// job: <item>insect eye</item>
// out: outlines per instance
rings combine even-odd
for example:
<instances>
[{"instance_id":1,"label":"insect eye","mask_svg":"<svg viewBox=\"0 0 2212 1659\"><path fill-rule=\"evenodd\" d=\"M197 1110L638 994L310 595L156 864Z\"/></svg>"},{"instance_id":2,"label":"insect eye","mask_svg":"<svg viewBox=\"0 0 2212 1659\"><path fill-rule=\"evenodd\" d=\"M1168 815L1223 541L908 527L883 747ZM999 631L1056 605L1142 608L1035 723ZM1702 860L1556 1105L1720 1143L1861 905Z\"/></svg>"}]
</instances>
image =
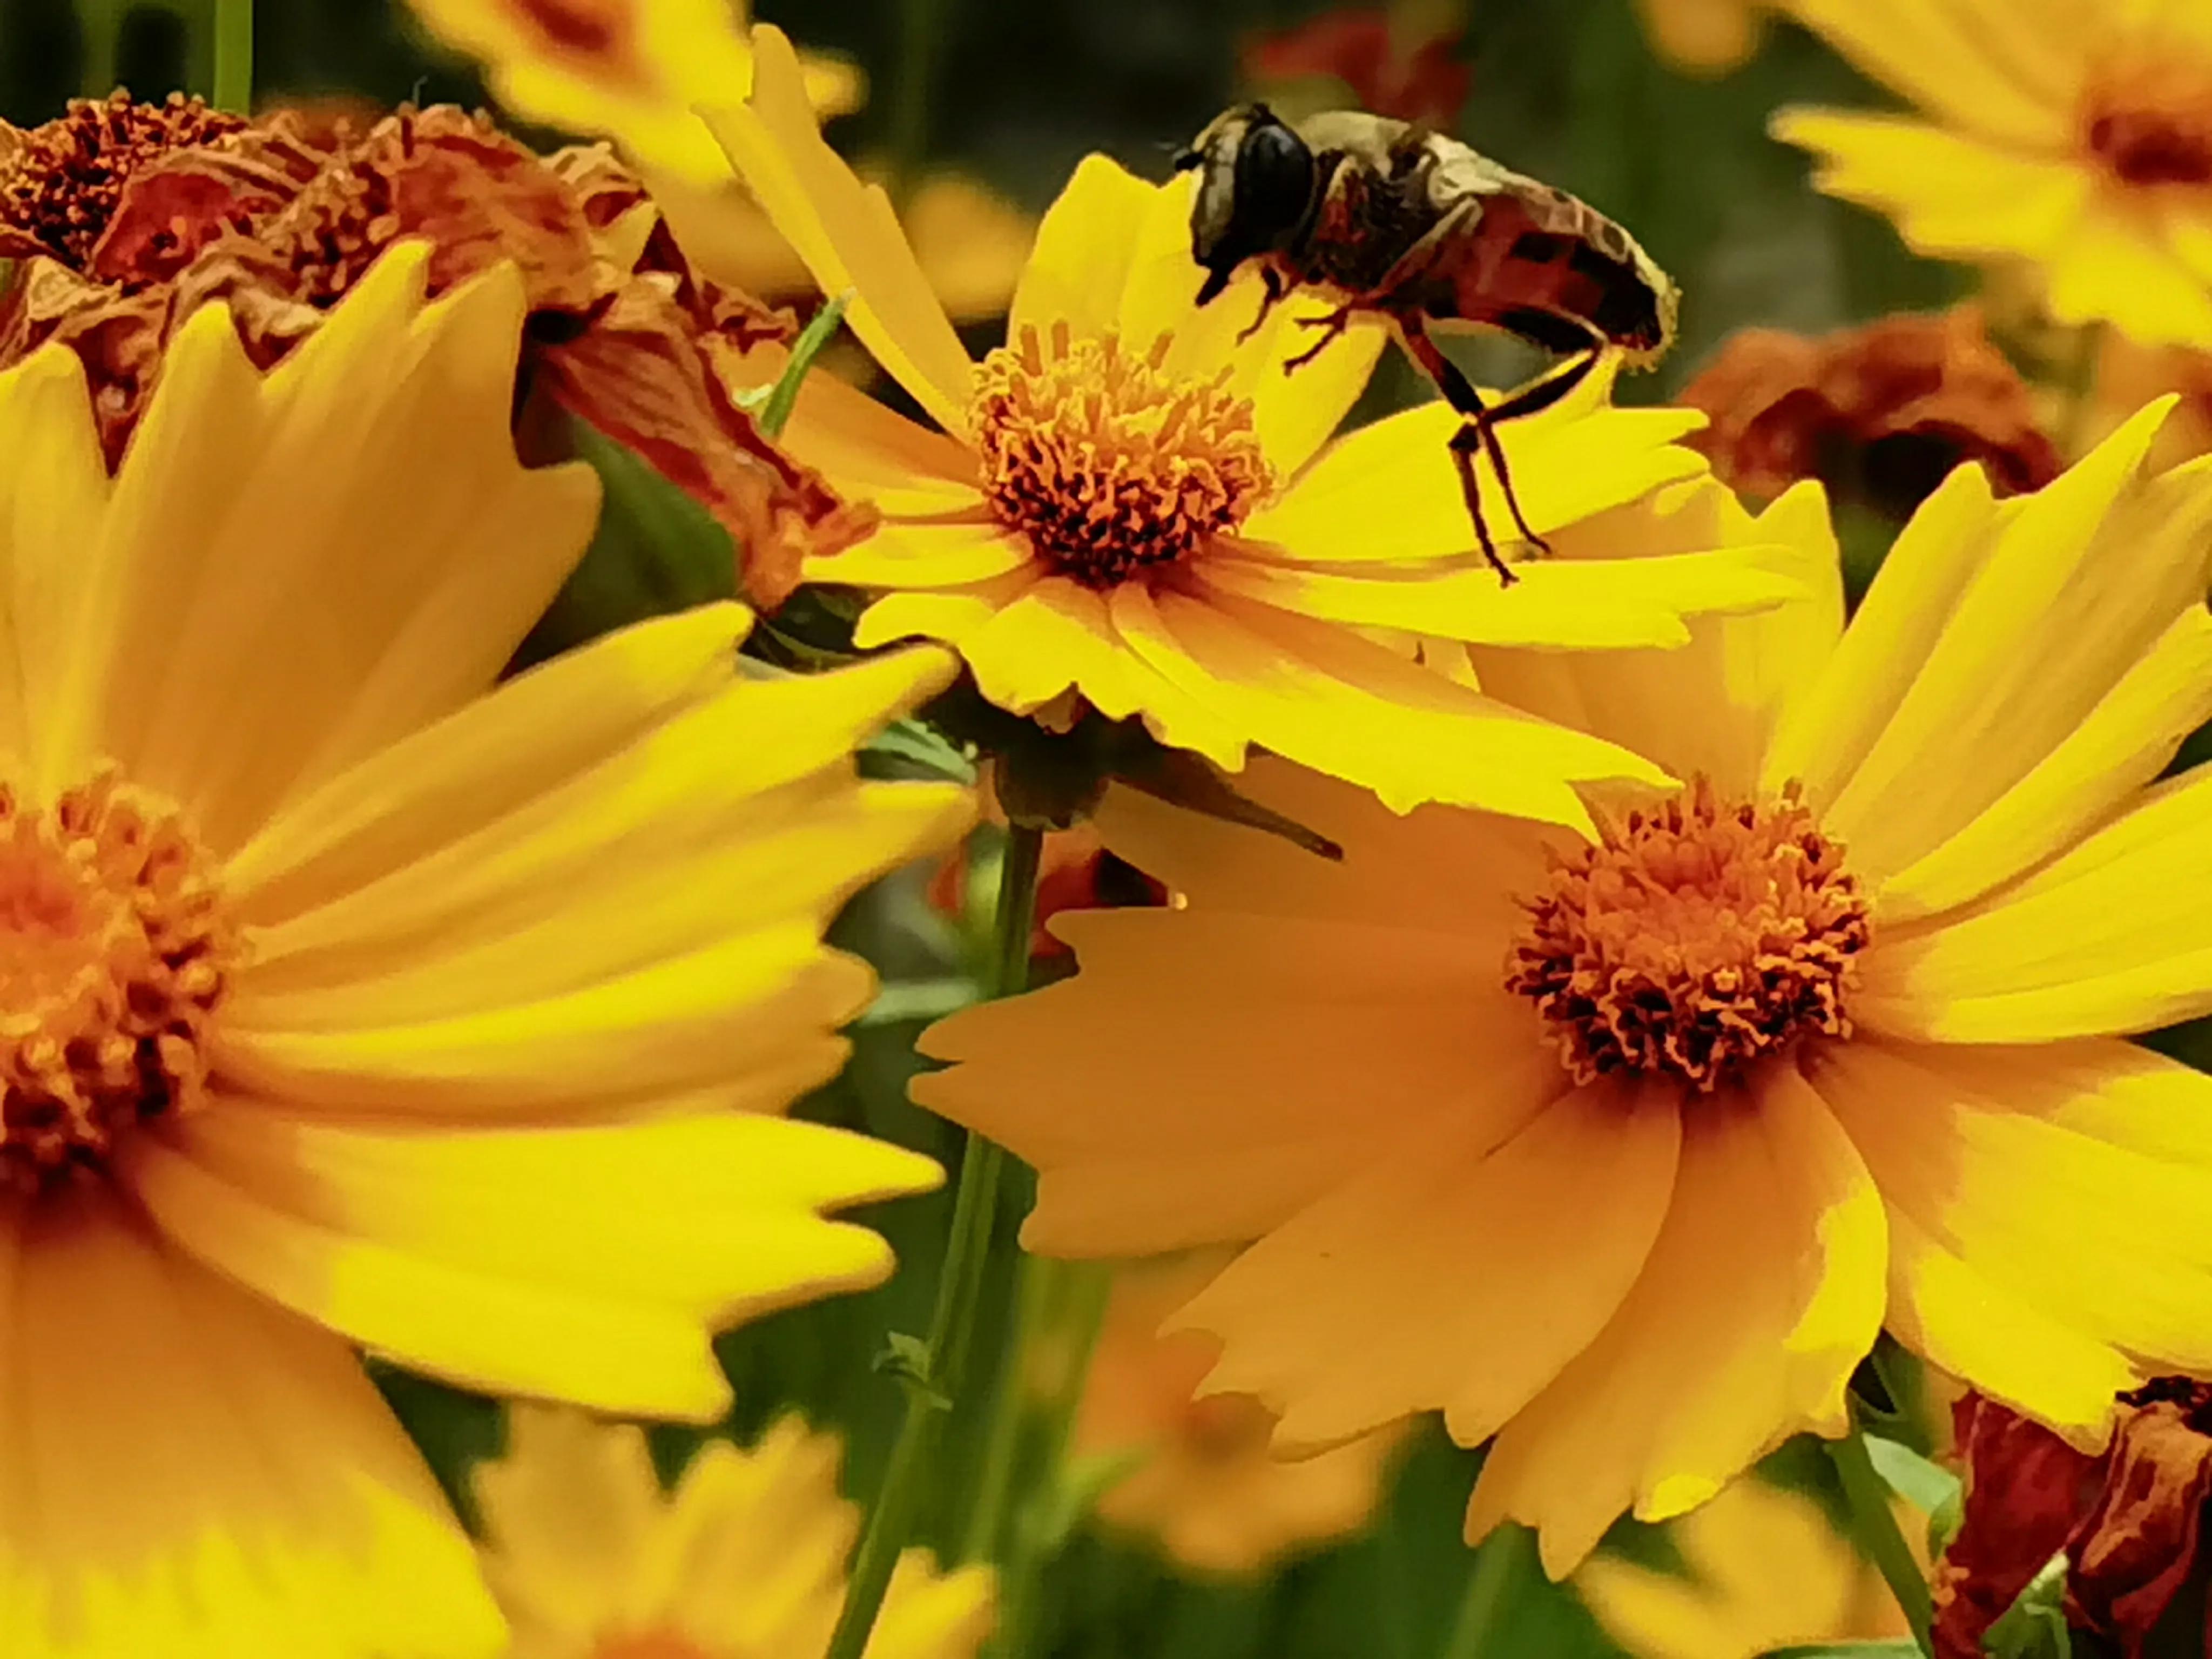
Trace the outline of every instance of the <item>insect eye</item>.
<instances>
[{"instance_id":1,"label":"insect eye","mask_svg":"<svg viewBox=\"0 0 2212 1659\"><path fill-rule=\"evenodd\" d=\"M1278 122L1253 126L1238 150L1236 163L1235 216L1238 228L1255 241L1266 244L1293 228L1305 215L1311 194L1314 168L1312 155L1297 134Z\"/></svg>"}]
</instances>

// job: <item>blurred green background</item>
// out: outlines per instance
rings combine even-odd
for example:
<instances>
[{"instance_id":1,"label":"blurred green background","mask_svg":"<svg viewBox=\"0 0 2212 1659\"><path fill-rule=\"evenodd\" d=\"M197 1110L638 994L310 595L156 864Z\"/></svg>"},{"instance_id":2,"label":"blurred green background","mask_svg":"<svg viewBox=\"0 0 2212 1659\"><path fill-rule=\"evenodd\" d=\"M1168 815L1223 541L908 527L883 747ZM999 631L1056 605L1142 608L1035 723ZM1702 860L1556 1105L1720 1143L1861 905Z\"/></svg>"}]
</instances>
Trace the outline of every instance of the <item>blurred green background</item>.
<instances>
[{"instance_id":1,"label":"blurred green background","mask_svg":"<svg viewBox=\"0 0 2212 1659\"><path fill-rule=\"evenodd\" d=\"M1767 115L1793 100L1867 102L1874 96L1815 40L1778 22L1752 63L1718 79L1690 78L1653 53L1628 0L1473 0L1459 48L1473 87L1459 135L1515 167L1577 192L1629 227L1685 289L1683 345L1657 374L1623 386L1624 397L1662 398L1733 329L1757 323L1812 331L1958 297L1968 275L1911 258L1884 222L1811 193L1802 157L1765 137ZM908 67L901 42L921 27L937 46L921 134L927 162L958 166L1034 213L1048 204L1081 155L1103 149L1142 175L1165 177L1172 149L1240 92L1239 46L1317 9L1274 0L786 0L758 9L806 45L845 52L869 72L872 101L830 130L848 154L887 147ZM1387 1509L1367 1534L1249 1585L1188 1583L1138 1547L1081 1534L1052 1571L1041 1653L1069 1659L1418 1659L1441 1652L1473 1560L1460 1541L1460 1519L1477 1462L1429 1428L1401 1458ZM886 1207L871 1218L898 1247L903 1268L882 1291L786 1314L726 1339L720 1347L740 1399L740 1434L791 1405L848 1434L848 1489L871 1492L900 1407L896 1384L870 1364L886 1332L924 1326L950 1200L942 1194ZM429 49L392 0L263 0L256 21L258 97L353 94L380 102L488 102L471 68ZM729 552L705 517L618 453L595 456L610 479L611 514L599 547L564 600L554 644L727 590ZM118 78L143 95L209 85L198 5L6 0L0 3L0 113L22 125L51 117L89 77L78 14L114 6ZM966 974L974 947L924 901L922 873L909 872L864 896L839 923L838 941L871 957L891 984L941 987ZM919 1020L887 1019L862 1028L847 1074L803 1109L957 1160L954 1133L904 1101ZM389 1372L381 1382L465 1510L465 1467L499 1443L495 1407ZM1568 1590L1547 1585L1529 1565L1513 1585L1513 1612L1489 1659L1577 1659L1615 1652ZM1657 1563L1670 1559L1662 1534L1624 1523L1609 1544ZM1407 368L1389 358L1374 406L1422 395ZM1774 1473L1820 1488L1826 1463L1786 1449ZM681 1431L655 1431L667 1467L679 1466L692 1442ZM1000 1237L1010 1239L1025 1194L1012 1195ZM975 1419L963 1413L955 1443L973 1445ZM1004 1310L1010 1259L990 1306Z\"/></svg>"}]
</instances>

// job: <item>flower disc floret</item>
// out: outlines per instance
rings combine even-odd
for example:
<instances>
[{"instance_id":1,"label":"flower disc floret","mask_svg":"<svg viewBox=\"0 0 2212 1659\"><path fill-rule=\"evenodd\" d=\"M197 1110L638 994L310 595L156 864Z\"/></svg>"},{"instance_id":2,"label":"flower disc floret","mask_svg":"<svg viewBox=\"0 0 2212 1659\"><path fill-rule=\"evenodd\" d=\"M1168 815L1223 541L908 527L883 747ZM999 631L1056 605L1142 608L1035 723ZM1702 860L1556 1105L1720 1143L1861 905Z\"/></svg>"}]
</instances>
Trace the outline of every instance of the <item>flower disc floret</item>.
<instances>
[{"instance_id":1,"label":"flower disc floret","mask_svg":"<svg viewBox=\"0 0 2212 1659\"><path fill-rule=\"evenodd\" d=\"M174 151L205 146L247 130L244 118L210 108L203 100L173 93L161 104L140 103L120 89L106 99L72 100L60 118L20 135L20 147L0 171L0 227L76 269L84 269L122 200L125 187L137 172Z\"/></svg>"},{"instance_id":2,"label":"flower disc floret","mask_svg":"<svg viewBox=\"0 0 2212 1659\"><path fill-rule=\"evenodd\" d=\"M1554 859L1548 886L1525 903L1528 919L1509 956L1506 986L1534 1001L1565 1066L1580 1082L1627 1071L1668 1073L1708 1092L1752 1060L1810 1035L1849 1036L1846 1006L1856 955L1869 944L1868 907L1856 882L1843 867L1841 847L1823 835L1793 786L1775 803L1724 801L1702 778L1662 805L1601 826L1601 841Z\"/></svg>"},{"instance_id":3,"label":"flower disc floret","mask_svg":"<svg viewBox=\"0 0 2212 1659\"><path fill-rule=\"evenodd\" d=\"M1040 559L1091 589L1111 589L1141 570L1175 564L1195 552L1212 537L1234 531L1273 488L1273 474L1261 447L1250 402L1228 390L1229 370L1206 381L1179 378L1163 371L1171 338L1163 334L1142 356L1128 354L1115 335L1075 339L1062 321L1044 338L1034 326L1022 329L1018 345L995 349L981 363L974 410L985 493L1000 523L1025 535Z\"/></svg>"},{"instance_id":4,"label":"flower disc floret","mask_svg":"<svg viewBox=\"0 0 2212 1659\"><path fill-rule=\"evenodd\" d=\"M210 860L173 807L107 775L62 793L49 809L33 808L0 784L0 1186L34 1190L72 1167L103 1162L118 1134L140 1121L190 1111L205 1097L206 1034L239 954L238 933L222 908Z\"/></svg>"}]
</instances>

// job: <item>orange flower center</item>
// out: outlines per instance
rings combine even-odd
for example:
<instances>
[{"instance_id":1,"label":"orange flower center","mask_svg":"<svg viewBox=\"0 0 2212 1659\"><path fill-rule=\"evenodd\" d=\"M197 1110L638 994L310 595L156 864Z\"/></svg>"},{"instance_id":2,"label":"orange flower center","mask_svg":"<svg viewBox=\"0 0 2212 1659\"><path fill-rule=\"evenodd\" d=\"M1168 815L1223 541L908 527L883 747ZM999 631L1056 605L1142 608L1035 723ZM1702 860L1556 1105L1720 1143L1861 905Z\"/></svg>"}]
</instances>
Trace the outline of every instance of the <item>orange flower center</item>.
<instances>
[{"instance_id":1,"label":"orange flower center","mask_svg":"<svg viewBox=\"0 0 2212 1659\"><path fill-rule=\"evenodd\" d=\"M125 187L137 172L176 150L198 148L246 130L247 122L176 93L161 105L137 103L119 90L106 99L71 100L63 116L26 132L0 174L0 225L34 242L56 258L80 271L88 269L93 252L120 204Z\"/></svg>"},{"instance_id":2,"label":"orange flower center","mask_svg":"<svg viewBox=\"0 0 2212 1659\"><path fill-rule=\"evenodd\" d=\"M205 1035L239 955L239 939L215 889L211 863L173 808L106 775L63 793L50 809L28 809L0 784L0 1184L30 1191L76 1167L98 1166L120 1133L137 1121L191 1110L205 1096Z\"/></svg>"},{"instance_id":3,"label":"orange flower center","mask_svg":"<svg viewBox=\"0 0 2212 1659\"><path fill-rule=\"evenodd\" d=\"M1824 836L1792 784L1778 803L1726 802L1701 778L1662 805L1602 825L1600 842L1554 858L1548 887L1524 903L1528 917L1508 957L1506 986L1535 1001L1566 1068L1579 1083L1626 1070L1668 1073L1707 1091L1756 1057L1810 1035L1849 1036L1846 1006L1856 955L1869 942L1868 907L1835 842Z\"/></svg>"},{"instance_id":4,"label":"orange flower center","mask_svg":"<svg viewBox=\"0 0 2212 1659\"><path fill-rule=\"evenodd\" d=\"M592 61L594 72L618 79L641 82L647 79L637 60L636 0L508 0L509 4L550 53Z\"/></svg>"},{"instance_id":5,"label":"orange flower center","mask_svg":"<svg viewBox=\"0 0 2212 1659\"><path fill-rule=\"evenodd\" d=\"M2090 77L2081 106L2080 131L2087 153L2116 181L2132 187L2212 185L2212 63L2189 50L2140 49L2109 62Z\"/></svg>"},{"instance_id":6,"label":"orange flower center","mask_svg":"<svg viewBox=\"0 0 2212 1659\"><path fill-rule=\"evenodd\" d=\"M1116 336L1073 340L1065 321L1054 324L1048 349L1033 325L1023 328L1018 344L993 350L981 366L974 413L986 493L1000 523L1025 535L1037 557L1092 589L1109 590L1146 569L1177 564L1218 534L1232 532L1273 486L1273 474L1260 448L1250 402L1226 390L1228 371L1207 382L1175 378L1162 371L1170 341L1163 335L1142 357L1125 354Z\"/></svg>"}]
</instances>

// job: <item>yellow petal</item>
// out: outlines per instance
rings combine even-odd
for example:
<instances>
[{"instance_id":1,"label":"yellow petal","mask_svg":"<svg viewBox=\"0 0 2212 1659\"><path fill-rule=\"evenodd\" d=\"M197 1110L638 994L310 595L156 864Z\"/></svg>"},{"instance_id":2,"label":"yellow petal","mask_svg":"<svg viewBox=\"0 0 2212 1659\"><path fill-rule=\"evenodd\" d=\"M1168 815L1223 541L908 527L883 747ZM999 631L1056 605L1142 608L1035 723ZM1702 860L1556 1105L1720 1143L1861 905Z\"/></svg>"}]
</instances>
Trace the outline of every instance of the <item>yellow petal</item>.
<instances>
[{"instance_id":1,"label":"yellow petal","mask_svg":"<svg viewBox=\"0 0 2212 1659\"><path fill-rule=\"evenodd\" d=\"M470 1475L486 1549L485 1576L517 1626L518 1648L543 1626L554 1626L574 1640L592 1640L634 1607L648 1571L657 1523L665 1509L664 1493L642 1431L630 1425L607 1425L573 1409L519 1401L507 1409L505 1449L500 1456L477 1463Z\"/></svg>"},{"instance_id":2,"label":"yellow petal","mask_svg":"<svg viewBox=\"0 0 2212 1659\"><path fill-rule=\"evenodd\" d=\"M1565 1094L1499 1145L1496 1121L1451 1113L1246 1249L1171 1322L1217 1335L1225 1346L1206 1391L1254 1393L1279 1414L1278 1447L1326 1445L1416 1412L1444 1407L1455 1439L1479 1444L1562 1370L1610 1319L1643 1267L1668 1207L1681 1129L1674 1100L1656 1091L1635 1097L1604 1083Z\"/></svg>"},{"instance_id":3,"label":"yellow petal","mask_svg":"<svg viewBox=\"0 0 2212 1659\"><path fill-rule=\"evenodd\" d=\"M1376 421L1331 444L1279 499L1251 517L1242 532L1246 541L1274 544L1290 558L1308 563L1415 562L1479 553L1479 545L1447 443L1464 422L1439 400ZM1516 496L1530 526L1541 535L1704 471L1704 461L1674 441L1703 423L1696 410L1597 409L1586 392L1541 414L1507 422L1500 432ZM1486 521L1501 547L1515 540L1514 520L1487 462L1478 466Z\"/></svg>"},{"instance_id":4,"label":"yellow petal","mask_svg":"<svg viewBox=\"0 0 2212 1659\"><path fill-rule=\"evenodd\" d=\"M702 111L706 121L777 230L801 255L825 295L853 291L846 322L881 364L948 433L965 437L974 370L967 354L933 295L881 187L864 185L820 137L795 55L782 32L763 23L754 28L755 84L745 105Z\"/></svg>"},{"instance_id":5,"label":"yellow petal","mask_svg":"<svg viewBox=\"0 0 2212 1659\"><path fill-rule=\"evenodd\" d=\"M1864 959L1853 1017L1872 1029L1898 1036L1958 1042L2039 1042L2149 1030L2212 1012L2212 888L2204 878L2203 854L2212 826L2212 768L2199 767L2152 790L2133 809L2036 873L1966 915L1937 920L1900 938L1880 939Z\"/></svg>"},{"instance_id":6,"label":"yellow petal","mask_svg":"<svg viewBox=\"0 0 2212 1659\"><path fill-rule=\"evenodd\" d=\"M2170 404L2154 404L2007 519L1984 560L1965 584L1939 635L1867 756L1822 813L1827 829L1847 845L1862 878L1886 877L1942 843L2025 776L2083 720L2187 605L2201 601L2206 566L2201 532L2212 525L2212 475L2175 474L2145 486L2138 471Z\"/></svg>"},{"instance_id":7,"label":"yellow petal","mask_svg":"<svg viewBox=\"0 0 2212 1659\"><path fill-rule=\"evenodd\" d=\"M199 1259L356 1341L465 1387L573 1401L605 1411L712 1419L728 1406L728 1389L707 1345L709 1327L883 1279L891 1268L889 1248L869 1231L818 1219L815 1211L927 1188L938 1180L937 1166L911 1152L818 1126L742 1114L681 1116L609 1126L464 1133L337 1128L241 1100L226 1100L165 1140L144 1136L130 1148L126 1179L163 1229Z\"/></svg>"},{"instance_id":8,"label":"yellow petal","mask_svg":"<svg viewBox=\"0 0 2212 1659\"><path fill-rule=\"evenodd\" d=\"M62 699L85 695L70 670L88 654L83 611L95 587L86 577L111 492L81 362L72 350L57 344L0 375L0 450L11 459L0 477L0 750L31 765L35 774L52 780L66 773L66 758L41 767L39 753L48 732L87 731L92 710L65 708Z\"/></svg>"},{"instance_id":9,"label":"yellow petal","mask_svg":"<svg viewBox=\"0 0 2212 1659\"><path fill-rule=\"evenodd\" d=\"M221 850L236 846L281 799L484 691L584 549L599 495L595 478L582 466L526 472L515 457L509 427L522 309L521 283L510 269L489 274L424 309L424 248L406 246L385 257L322 326L265 379L255 374L220 307L196 314L167 352L161 384L124 463L99 544L83 552L95 590L79 673L98 715L57 762L112 756L137 783L163 791L191 809L204 840Z\"/></svg>"},{"instance_id":10,"label":"yellow petal","mask_svg":"<svg viewBox=\"0 0 2212 1659\"><path fill-rule=\"evenodd\" d=\"M2050 254L2048 307L2055 320L2073 325L2109 321L2136 343L2212 349L2212 282L2155 220L2147 222L2133 204L2100 201L2090 204L2078 225Z\"/></svg>"},{"instance_id":11,"label":"yellow petal","mask_svg":"<svg viewBox=\"0 0 2212 1659\"><path fill-rule=\"evenodd\" d=\"M1526 1036L1527 1012L1496 989L1494 947L1352 922L1225 915L1197 910L1066 915L1057 927L1075 945L1085 971L1042 993L964 1011L924 1033L923 1050L960 1065L914 1079L915 1100L1009 1146L1042 1171L1038 1203L1024 1236L1033 1248L1072 1255L1146 1254L1188 1243L1257 1237L1375 1155L1380 1136L1405 1134L1446 1109L1478 1117L1500 1136L1537 1103L1557 1070ZM1469 1079L1460 1060L1471 1028L1498 1032L1503 1047L1518 1035L1526 1063ZM1348 969L1376 988L1355 1004L1344 1001ZM1098 1043L1101 1030L1141 1030L1141 1042ZM1390 1068L1373 1066L1378 1051L1395 1056Z\"/></svg>"},{"instance_id":12,"label":"yellow petal","mask_svg":"<svg viewBox=\"0 0 2212 1659\"><path fill-rule=\"evenodd\" d=\"M343 1342L208 1272L150 1237L142 1218L106 1194L82 1189L41 1205L13 1273L0 1384L11 1422L7 1472L0 1480L0 1595L11 1656L64 1659L160 1654L166 1659L235 1659L240 1654L283 1653L322 1659L404 1652L435 1659L486 1659L502 1650L504 1632L475 1571L472 1549L416 1454Z\"/></svg>"},{"instance_id":13,"label":"yellow petal","mask_svg":"<svg viewBox=\"0 0 2212 1659\"><path fill-rule=\"evenodd\" d=\"M1471 1540L1507 1518L1538 1528L1545 1567L1556 1578L1577 1565L1624 1508L1646 1521L1670 1518L1710 1498L1765 1452L1802 1429L1834 1435L1845 1429L1844 1388L1881 1326L1887 1231L1875 1182L1829 1110L1785 1063L1752 1080L1753 1097L1698 1099L1684 1103L1680 1164L1672 1203L1644 1270L1608 1327L1536 1401L1502 1431L1478 1481L1468 1518Z\"/></svg>"},{"instance_id":14,"label":"yellow petal","mask_svg":"<svg viewBox=\"0 0 2212 1659\"><path fill-rule=\"evenodd\" d=\"M888 515L917 518L970 513L983 506L972 452L942 433L930 431L829 373L809 373L780 441L793 455L822 471L843 495L873 504ZM749 385L767 385L777 379L788 356L779 348L763 347L744 358L740 375Z\"/></svg>"},{"instance_id":15,"label":"yellow petal","mask_svg":"<svg viewBox=\"0 0 2212 1659\"><path fill-rule=\"evenodd\" d=\"M1910 246L1929 255L1972 258L2009 253L2036 260L2053 258L2080 230L2094 188L2089 173L2040 149L2016 149L1903 118L1813 109L1784 109L1769 125L1777 139L1814 151L1819 158L1813 181L1824 192L1886 213Z\"/></svg>"},{"instance_id":16,"label":"yellow petal","mask_svg":"<svg viewBox=\"0 0 2212 1659\"><path fill-rule=\"evenodd\" d=\"M2097 1435L2110 1415L2112 1394L2148 1372L2199 1370L2212 1362L2212 1246L2202 1222L2212 1199L2212 1173L2200 1154L2185 1162L2168 1150L2178 1107L2201 1121L2212 1104L2212 1079L2115 1042L2023 1049L1942 1048L1864 1040L1822 1050L1812 1079L1844 1124L1879 1184L1893 1219L1890 1328L1936 1364L1976 1388L2077 1437Z\"/></svg>"},{"instance_id":17,"label":"yellow petal","mask_svg":"<svg viewBox=\"0 0 2212 1659\"><path fill-rule=\"evenodd\" d=\"M1613 777L1660 781L1656 769L1612 744L1537 720L1445 679L1351 631L1223 594L1208 603L1166 590L1148 612L1115 608L1125 635L1151 665L1191 696L1237 722L1255 742L1302 763L1374 789L1399 811L1433 799L1581 828L1588 817L1570 782Z\"/></svg>"},{"instance_id":18,"label":"yellow petal","mask_svg":"<svg viewBox=\"0 0 2212 1659\"><path fill-rule=\"evenodd\" d=\"M869 538L842 552L808 562L807 574L814 580L892 589L955 587L990 580L1032 567L1034 561L1025 538L1002 530L994 521L980 517L948 520L885 519Z\"/></svg>"},{"instance_id":19,"label":"yellow petal","mask_svg":"<svg viewBox=\"0 0 2212 1659\"><path fill-rule=\"evenodd\" d=\"M2087 68L2088 15L2064 0L2018 0L2017 3L1988 3L1986 0L1778 0L1778 9L1815 31L1863 71L1954 125L2008 145L2047 153L2068 148L2080 88Z\"/></svg>"},{"instance_id":20,"label":"yellow petal","mask_svg":"<svg viewBox=\"0 0 2212 1659\"><path fill-rule=\"evenodd\" d=\"M2160 774L2188 734L2212 717L2212 614L2195 606L2185 611L2064 740L2008 792L1947 842L1881 884L1874 896L1877 915L1885 927L1970 902L2078 841Z\"/></svg>"},{"instance_id":21,"label":"yellow petal","mask_svg":"<svg viewBox=\"0 0 2212 1659\"><path fill-rule=\"evenodd\" d=\"M1117 330L1122 295L1142 226L1158 191L1109 159L1096 153L1083 159L1038 225L1036 241L1016 287L1007 322L1007 338L1018 341L1028 326L1048 340L1055 321L1071 324L1077 337L1101 337Z\"/></svg>"}]
</instances>

